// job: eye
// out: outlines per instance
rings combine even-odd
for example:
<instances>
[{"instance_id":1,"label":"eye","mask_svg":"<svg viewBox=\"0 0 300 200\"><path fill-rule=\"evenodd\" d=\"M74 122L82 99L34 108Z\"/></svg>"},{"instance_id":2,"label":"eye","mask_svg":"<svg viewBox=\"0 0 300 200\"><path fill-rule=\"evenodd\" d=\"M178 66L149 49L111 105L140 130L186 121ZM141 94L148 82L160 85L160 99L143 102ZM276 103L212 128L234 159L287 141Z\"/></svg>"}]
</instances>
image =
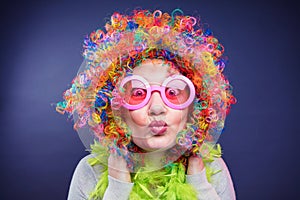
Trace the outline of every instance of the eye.
<instances>
[{"instance_id":1,"label":"eye","mask_svg":"<svg viewBox=\"0 0 300 200\"><path fill-rule=\"evenodd\" d=\"M147 91L145 89L139 88L133 88L131 91L130 95L126 98L126 100L129 104L134 105L136 105L142 102L143 102L146 97Z\"/></svg>"},{"instance_id":2,"label":"eye","mask_svg":"<svg viewBox=\"0 0 300 200\"><path fill-rule=\"evenodd\" d=\"M167 88L165 93L166 93L167 98L173 98L179 95L180 93L181 92L177 89L171 88Z\"/></svg>"},{"instance_id":3,"label":"eye","mask_svg":"<svg viewBox=\"0 0 300 200\"><path fill-rule=\"evenodd\" d=\"M144 98L146 95L146 90L141 88L134 88L136 89L132 89L131 94L132 97L137 98Z\"/></svg>"}]
</instances>

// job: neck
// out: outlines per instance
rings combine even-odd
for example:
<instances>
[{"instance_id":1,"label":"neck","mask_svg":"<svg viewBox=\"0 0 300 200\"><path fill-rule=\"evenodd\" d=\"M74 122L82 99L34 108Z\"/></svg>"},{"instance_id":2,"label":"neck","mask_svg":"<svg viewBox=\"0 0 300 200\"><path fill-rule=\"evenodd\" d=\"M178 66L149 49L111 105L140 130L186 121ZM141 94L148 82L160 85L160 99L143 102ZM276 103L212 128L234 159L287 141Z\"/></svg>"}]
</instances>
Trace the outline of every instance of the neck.
<instances>
[{"instance_id":1,"label":"neck","mask_svg":"<svg viewBox=\"0 0 300 200\"><path fill-rule=\"evenodd\" d=\"M175 154L170 152L170 150L159 150L161 151L156 151L141 153L137 153L134 159L136 162L135 161L135 166L140 166L135 169L138 170L141 168L150 172L151 171L155 171L159 170L163 168L170 163L173 163L181 157L182 156L181 152L180 154L176 153Z\"/></svg>"}]
</instances>

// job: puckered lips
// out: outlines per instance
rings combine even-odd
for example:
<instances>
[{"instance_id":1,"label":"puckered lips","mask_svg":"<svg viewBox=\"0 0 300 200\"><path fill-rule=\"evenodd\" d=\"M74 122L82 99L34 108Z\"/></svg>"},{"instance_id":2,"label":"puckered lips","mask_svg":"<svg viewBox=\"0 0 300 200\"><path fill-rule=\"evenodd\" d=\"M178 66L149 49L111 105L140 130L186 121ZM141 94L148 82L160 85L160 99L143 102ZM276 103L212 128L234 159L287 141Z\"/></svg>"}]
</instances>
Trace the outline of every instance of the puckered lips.
<instances>
[{"instance_id":1,"label":"puckered lips","mask_svg":"<svg viewBox=\"0 0 300 200\"><path fill-rule=\"evenodd\" d=\"M153 135L157 136L156 135L158 136L163 135L166 133L167 127L167 123L165 121L159 120L161 121L153 121L148 125L150 126L148 126L153 134Z\"/></svg>"}]
</instances>

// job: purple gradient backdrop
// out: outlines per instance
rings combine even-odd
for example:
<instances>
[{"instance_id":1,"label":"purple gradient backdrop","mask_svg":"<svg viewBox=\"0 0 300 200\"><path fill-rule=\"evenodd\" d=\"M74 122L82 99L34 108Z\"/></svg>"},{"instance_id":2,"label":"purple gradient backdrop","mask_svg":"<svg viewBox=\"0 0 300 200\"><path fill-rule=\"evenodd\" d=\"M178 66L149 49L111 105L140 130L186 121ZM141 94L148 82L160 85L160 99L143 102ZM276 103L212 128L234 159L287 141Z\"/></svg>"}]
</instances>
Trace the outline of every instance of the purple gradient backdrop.
<instances>
[{"instance_id":1,"label":"purple gradient backdrop","mask_svg":"<svg viewBox=\"0 0 300 200\"><path fill-rule=\"evenodd\" d=\"M54 1L50 2L30 1L23 3L15 1L3 2L0 9L1 17L1 57L0 76L1 102L0 106L1 118L1 161L0 165L1 185L0 199L66 199L68 189L73 171L78 161L87 154L77 134L72 128L72 122L66 120L66 116L58 115L51 104L61 100L62 93L70 84L82 61L81 53L84 36L99 27L103 27L105 21L114 11L127 12L138 7L154 10L159 9L169 12L176 8L180 8L187 14L200 15L203 22L208 23L216 36L225 47L230 62L225 71L233 86L238 102L233 108L226 122L226 129L220 140L226 160L232 174L238 199L248 200L259 199L295 199L300 196L297 186L300 166L298 145L300 130L297 117L299 112L299 83L297 79L299 72L299 15L300 7L292 1L229 1L219 0L207 1L201 0L127 1Z\"/></svg>"}]
</instances>

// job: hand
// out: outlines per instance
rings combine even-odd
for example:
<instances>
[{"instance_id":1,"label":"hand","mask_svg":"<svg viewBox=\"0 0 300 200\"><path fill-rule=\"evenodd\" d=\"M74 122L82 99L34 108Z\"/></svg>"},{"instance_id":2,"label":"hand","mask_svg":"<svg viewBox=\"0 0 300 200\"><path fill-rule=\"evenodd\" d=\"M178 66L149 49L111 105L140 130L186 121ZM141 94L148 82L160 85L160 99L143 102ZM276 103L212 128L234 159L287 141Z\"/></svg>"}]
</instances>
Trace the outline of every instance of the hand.
<instances>
[{"instance_id":1,"label":"hand","mask_svg":"<svg viewBox=\"0 0 300 200\"><path fill-rule=\"evenodd\" d=\"M197 156L192 156L188 158L188 163L187 174L190 175L197 174L201 172L204 168L204 164L202 158L201 158Z\"/></svg>"},{"instance_id":2,"label":"hand","mask_svg":"<svg viewBox=\"0 0 300 200\"><path fill-rule=\"evenodd\" d=\"M121 181L127 182L131 182L131 178L130 173L127 167L127 164L124 158L120 156L114 155L111 154L108 159L108 174L112 177L117 179Z\"/></svg>"}]
</instances>

